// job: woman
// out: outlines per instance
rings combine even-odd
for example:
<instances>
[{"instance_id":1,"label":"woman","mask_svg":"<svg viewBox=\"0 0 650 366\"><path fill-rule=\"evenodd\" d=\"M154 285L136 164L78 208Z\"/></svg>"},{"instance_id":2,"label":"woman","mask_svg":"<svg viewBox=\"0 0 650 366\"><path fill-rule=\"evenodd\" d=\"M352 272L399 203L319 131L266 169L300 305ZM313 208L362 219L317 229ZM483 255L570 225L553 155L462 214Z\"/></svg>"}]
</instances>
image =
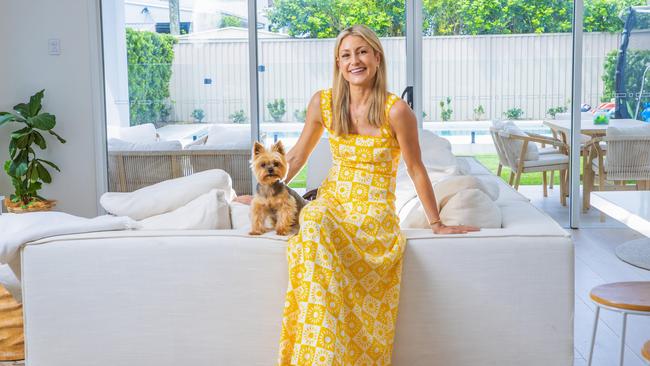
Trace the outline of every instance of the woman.
<instances>
[{"instance_id":1,"label":"woman","mask_svg":"<svg viewBox=\"0 0 650 366\"><path fill-rule=\"evenodd\" d=\"M289 169L286 181L290 181L301 169L325 130L329 132L334 164L318 192L318 196L302 210L300 232L289 239L288 256L290 279L286 296L280 346L279 365L390 365L399 296L402 259L405 243L395 210L395 177L401 152L429 220L433 232L438 234L465 233L479 229L465 226L446 226L440 220L431 183L421 160L416 120L407 104L386 90L386 66L383 49L377 36L367 27L358 25L342 31L336 39L333 88L315 93L309 104L304 128L295 146L287 155Z\"/></svg>"}]
</instances>

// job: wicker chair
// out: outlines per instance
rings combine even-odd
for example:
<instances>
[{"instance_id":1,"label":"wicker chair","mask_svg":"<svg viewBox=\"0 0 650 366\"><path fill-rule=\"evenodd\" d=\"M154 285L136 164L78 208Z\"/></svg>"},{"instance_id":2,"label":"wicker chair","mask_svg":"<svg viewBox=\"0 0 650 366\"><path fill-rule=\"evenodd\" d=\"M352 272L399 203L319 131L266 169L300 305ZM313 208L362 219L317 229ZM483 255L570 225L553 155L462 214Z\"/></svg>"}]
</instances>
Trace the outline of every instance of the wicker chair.
<instances>
[{"instance_id":1,"label":"wicker chair","mask_svg":"<svg viewBox=\"0 0 650 366\"><path fill-rule=\"evenodd\" d=\"M540 154L537 160L526 160L528 144L532 143L536 143L554 146L561 151L567 148L563 142L549 137L530 133L523 136L512 134L504 131L500 131L496 134L495 145L499 145L505 158L507 165L511 170L509 184L518 190L521 174L536 172L542 172L543 180L543 191L544 197L547 197L547 172L557 170L560 172L560 198L562 205L566 205L568 157L561 153L552 153ZM519 143L522 145L519 149Z\"/></svg>"},{"instance_id":2,"label":"wicker chair","mask_svg":"<svg viewBox=\"0 0 650 366\"><path fill-rule=\"evenodd\" d=\"M615 190L645 190L650 189L650 136L638 136L629 135L625 136L608 136L592 139L589 144L590 151L588 160L589 164L584 168L583 207L585 211L590 208L590 193L594 191ZM606 157L602 142L605 143L607 153ZM635 184L626 184L630 181L635 181Z\"/></svg>"},{"instance_id":3,"label":"wicker chair","mask_svg":"<svg viewBox=\"0 0 650 366\"><path fill-rule=\"evenodd\" d=\"M222 169L231 175L233 182L233 187L238 194L252 194L252 175L249 162L251 154L249 149L243 150L192 150L170 151L108 151L109 191L114 192L130 192L166 180L190 175L196 172L212 169Z\"/></svg>"}]
</instances>

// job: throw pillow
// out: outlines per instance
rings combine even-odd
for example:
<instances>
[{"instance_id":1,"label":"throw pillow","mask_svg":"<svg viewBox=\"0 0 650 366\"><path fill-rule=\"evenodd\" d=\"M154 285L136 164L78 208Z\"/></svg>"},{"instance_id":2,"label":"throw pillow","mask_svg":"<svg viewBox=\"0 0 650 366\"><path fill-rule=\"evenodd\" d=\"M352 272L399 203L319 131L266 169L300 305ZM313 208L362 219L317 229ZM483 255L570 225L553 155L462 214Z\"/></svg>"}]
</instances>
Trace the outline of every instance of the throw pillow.
<instances>
[{"instance_id":1,"label":"throw pillow","mask_svg":"<svg viewBox=\"0 0 650 366\"><path fill-rule=\"evenodd\" d=\"M130 192L123 193L119 192L109 192L102 195L99 202L105 210L111 214L119 216L127 216L135 220L139 220L172 211L186 204L199 196L215 188L224 190L226 199L229 203L235 196L232 187L232 181L228 173L220 169L212 169L179 178L168 180Z\"/></svg>"},{"instance_id":2,"label":"throw pillow","mask_svg":"<svg viewBox=\"0 0 650 366\"><path fill-rule=\"evenodd\" d=\"M469 225L484 228L501 228L502 222L502 216L499 206L485 193L479 189L467 189L459 192L449 199L447 203L440 212L440 218L445 225Z\"/></svg>"},{"instance_id":3,"label":"throw pillow","mask_svg":"<svg viewBox=\"0 0 650 366\"><path fill-rule=\"evenodd\" d=\"M481 180L473 176L450 176L435 183L433 187L439 211L443 208L451 198L461 191L469 189L478 189L487 195L493 201L497 199L499 195L499 186L494 182Z\"/></svg>"},{"instance_id":4,"label":"throw pillow","mask_svg":"<svg viewBox=\"0 0 650 366\"><path fill-rule=\"evenodd\" d=\"M170 212L150 217L140 221L141 226L139 230L197 230L228 229L232 228L228 203L226 200L224 191L219 189L214 189L209 192L200 196L189 202L189 203Z\"/></svg>"}]
</instances>

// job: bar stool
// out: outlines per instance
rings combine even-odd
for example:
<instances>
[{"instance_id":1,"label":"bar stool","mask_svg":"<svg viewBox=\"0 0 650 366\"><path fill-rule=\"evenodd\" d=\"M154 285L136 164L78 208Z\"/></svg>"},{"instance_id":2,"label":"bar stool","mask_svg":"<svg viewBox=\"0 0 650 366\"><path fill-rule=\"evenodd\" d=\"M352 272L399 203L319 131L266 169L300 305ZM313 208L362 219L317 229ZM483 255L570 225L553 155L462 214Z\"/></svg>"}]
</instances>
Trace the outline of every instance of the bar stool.
<instances>
[{"instance_id":1,"label":"bar stool","mask_svg":"<svg viewBox=\"0 0 650 366\"><path fill-rule=\"evenodd\" d=\"M641 354L645 362L649 365L650 365L650 341L647 341L644 345L641 351Z\"/></svg>"},{"instance_id":2,"label":"bar stool","mask_svg":"<svg viewBox=\"0 0 650 366\"><path fill-rule=\"evenodd\" d=\"M599 313L601 308L622 313L623 314L620 342L620 360L619 365L623 366L624 362L625 339L627 316L629 314L650 316L650 282L646 281L638 282L622 282L599 285L593 288L590 293L590 297L596 306L595 318L593 328L588 361L588 366L591 366L593 351L599 318Z\"/></svg>"}]
</instances>

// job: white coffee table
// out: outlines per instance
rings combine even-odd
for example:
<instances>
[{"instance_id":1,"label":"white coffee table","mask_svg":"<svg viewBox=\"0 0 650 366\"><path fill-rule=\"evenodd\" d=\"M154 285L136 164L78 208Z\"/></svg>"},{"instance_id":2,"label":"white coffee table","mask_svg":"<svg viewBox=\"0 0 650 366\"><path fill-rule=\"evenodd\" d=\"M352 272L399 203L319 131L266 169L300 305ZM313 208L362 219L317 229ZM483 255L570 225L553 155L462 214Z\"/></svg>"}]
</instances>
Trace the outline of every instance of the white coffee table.
<instances>
[{"instance_id":1,"label":"white coffee table","mask_svg":"<svg viewBox=\"0 0 650 366\"><path fill-rule=\"evenodd\" d=\"M591 192L591 204L602 212L644 235L648 237L627 242L617 248L617 256L626 262L642 268L650 270L650 267L641 266L628 258L622 257L621 253L631 250L635 250L635 256L639 258L645 258L647 263L650 263L650 191L614 191L610 192Z\"/></svg>"}]
</instances>

